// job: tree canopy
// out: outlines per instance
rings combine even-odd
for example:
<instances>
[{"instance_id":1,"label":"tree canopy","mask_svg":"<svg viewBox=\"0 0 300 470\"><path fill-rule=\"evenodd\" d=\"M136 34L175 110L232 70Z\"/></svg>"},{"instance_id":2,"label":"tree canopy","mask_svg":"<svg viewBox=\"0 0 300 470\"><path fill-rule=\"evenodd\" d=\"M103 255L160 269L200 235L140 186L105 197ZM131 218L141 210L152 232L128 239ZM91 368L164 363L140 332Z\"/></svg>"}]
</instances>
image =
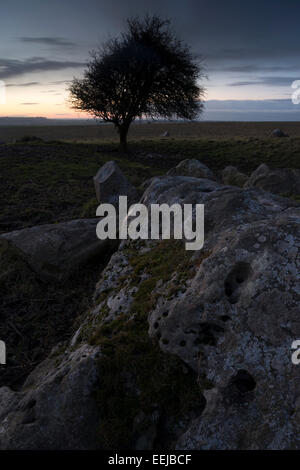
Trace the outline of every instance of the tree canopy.
<instances>
[{"instance_id":1,"label":"tree canopy","mask_svg":"<svg viewBox=\"0 0 300 470\"><path fill-rule=\"evenodd\" d=\"M121 148L126 151L127 135L130 124L137 118L148 117L195 119L203 109L202 98L204 94L204 89L199 83L203 75L203 68L200 60L193 56L188 46L178 39L170 27L170 21L161 19L157 16L147 16L143 18L132 18L127 20L127 30L118 38L110 40L97 50L91 53L91 59L87 66L82 79L74 79L69 88L72 107L84 111L103 121L113 123L119 133Z\"/></svg>"}]
</instances>

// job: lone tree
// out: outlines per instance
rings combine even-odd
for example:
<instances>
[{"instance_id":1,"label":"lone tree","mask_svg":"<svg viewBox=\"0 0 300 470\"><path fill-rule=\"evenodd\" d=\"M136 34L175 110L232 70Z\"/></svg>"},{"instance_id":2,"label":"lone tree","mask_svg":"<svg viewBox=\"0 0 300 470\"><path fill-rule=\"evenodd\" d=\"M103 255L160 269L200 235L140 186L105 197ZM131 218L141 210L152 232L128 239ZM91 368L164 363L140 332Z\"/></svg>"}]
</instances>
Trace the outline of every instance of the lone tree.
<instances>
[{"instance_id":1,"label":"lone tree","mask_svg":"<svg viewBox=\"0 0 300 470\"><path fill-rule=\"evenodd\" d=\"M127 31L118 38L109 41L96 51L91 53L91 59L87 66L82 79L74 79L69 87L71 104L76 109L84 111L105 122L112 122L120 135L120 147L122 151L127 151L127 136L130 125L136 118L153 117L194 119L202 110L203 104L201 100L204 94L204 88L196 82L202 78L202 65L192 54L187 46L177 38L170 28L170 21L161 19L157 16L147 16L143 19L137 18L127 19Z\"/></svg>"}]
</instances>

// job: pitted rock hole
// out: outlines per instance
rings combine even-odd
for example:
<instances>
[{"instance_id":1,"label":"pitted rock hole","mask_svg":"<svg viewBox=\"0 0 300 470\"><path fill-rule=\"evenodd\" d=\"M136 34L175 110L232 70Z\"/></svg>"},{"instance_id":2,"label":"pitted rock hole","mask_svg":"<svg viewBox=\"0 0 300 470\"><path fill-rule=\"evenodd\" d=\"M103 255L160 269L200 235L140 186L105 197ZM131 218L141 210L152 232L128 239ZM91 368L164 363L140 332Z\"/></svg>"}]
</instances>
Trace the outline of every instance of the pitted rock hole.
<instances>
[{"instance_id":1,"label":"pitted rock hole","mask_svg":"<svg viewBox=\"0 0 300 470\"><path fill-rule=\"evenodd\" d=\"M209 193L213 191L213 189L209 188L205 188L201 189L201 192L205 193Z\"/></svg>"},{"instance_id":2,"label":"pitted rock hole","mask_svg":"<svg viewBox=\"0 0 300 470\"><path fill-rule=\"evenodd\" d=\"M245 262L239 262L231 271L227 277L224 283L225 293L230 303L234 304L238 302L240 294L240 288L243 283L248 279L252 271L250 264Z\"/></svg>"},{"instance_id":3,"label":"pitted rock hole","mask_svg":"<svg viewBox=\"0 0 300 470\"><path fill-rule=\"evenodd\" d=\"M250 401L254 396L252 392L256 389L256 381L248 371L241 369L233 376L231 378L228 384L225 388L223 392L223 399L226 404L230 404L237 403L244 404Z\"/></svg>"},{"instance_id":4,"label":"pitted rock hole","mask_svg":"<svg viewBox=\"0 0 300 470\"><path fill-rule=\"evenodd\" d=\"M238 371L236 375L232 377L231 382L241 393L246 393L251 391L255 389L256 385L256 381L254 379L248 371L242 369Z\"/></svg>"},{"instance_id":5,"label":"pitted rock hole","mask_svg":"<svg viewBox=\"0 0 300 470\"><path fill-rule=\"evenodd\" d=\"M35 407L36 405L36 399L33 398L29 400L26 404L24 408L25 410L29 410Z\"/></svg>"},{"instance_id":6,"label":"pitted rock hole","mask_svg":"<svg viewBox=\"0 0 300 470\"><path fill-rule=\"evenodd\" d=\"M32 398L25 404L23 408L24 414L22 420L22 424L24 425L28 425L33 424L36 420L36 415L35 411L36 401L34 398Z\"/></svg>"},{"instance_id":7,"label":"pitted rock hole","mask_svg":"<svg viewBox=\"0 0 300 470\"><path fill-rule=\"evenodd\" d=\"M231 317L227 315L223 315L220 317L223 322L226 322L230 320L231 318Z\"/></svg>"},{"instance_id":8,"label":"pitted rock hole","mask_svg":"<svg viewBox=\"0 0 300 470\"><path fill-rule=\"evenodd\" d=\"M194 342L195 345L199 345L201 344L213 346L216 346L218 334L224 332L224 329L218 325L213 323L209 323L207 322L201 324L198 333L197 337Z\"/></svg>"}]
</instances>

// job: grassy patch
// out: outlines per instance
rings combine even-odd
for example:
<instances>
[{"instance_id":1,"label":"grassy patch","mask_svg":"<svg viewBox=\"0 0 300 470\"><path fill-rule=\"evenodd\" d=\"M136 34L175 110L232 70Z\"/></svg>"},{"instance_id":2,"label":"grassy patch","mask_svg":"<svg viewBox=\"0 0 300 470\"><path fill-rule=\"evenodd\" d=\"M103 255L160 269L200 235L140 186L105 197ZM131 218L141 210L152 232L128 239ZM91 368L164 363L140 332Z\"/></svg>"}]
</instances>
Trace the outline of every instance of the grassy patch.
<instances>
[{"instance_id":1,"label":"grassy patch","mask_svg":"<svg viewBox=\"0 0 300 470\"><path fill-rule=\"evenodd\" d=\"M287 167L296 168L300 168L300 138L291 139L255 138L234 138L222 140L218 139L203 139L154 139L150 141L134 141L131 145L133 151L153 152L161 153L172 160L180 160L186 158L196 158L207 165L211 169L217 173L229 165L237 166L239 170L248 174L253 171L262 163L266 163L272 168L282 168Z\"/></svg>"},{"instance_id":2,"label":"grassy patch","mask_svg":"<svg viewBox=\"0 0 300 470\"><path fill-rule=\"evenodd\" d=\"M153 291L158 281L161 281L163 284L169 281L174 273L177 273L176 277L177 289L181 288L187 278L191 277L193 272L193 266L191 262L191 254L185 250L181 241L173 241L164 240L158 244L152 249L143 254L137 254L130 257L130 262L134 269L131 280L132 285L138 284L138 290L134 297L134 301L132 305L132 312L138 314L146 314L153 309L156 299L155 295L153 295ZM141 281L141 275L147 274L148 278Z\"/></svg>"},{"instance_id":3,"label":"grassy patch","mask_svg":"<svg viewBox=\"0 0 300 470\"><path fill-rule=\"evenodd\" d=\"M155 138L150 140L131 140L130 145L131 152L127 155L123 155L118 152L117 143L104 141L99 144L81 144L32 141L0 146L0 190L5 197L0 200L0 232L43 223L53 223L81 217L95 217L94 209L97 205L92 178L101 166L109 160L116 160L130 181L137 187L148 178L162 174L185 158L197 158L218 174L227 165L237 166L239 170L248 174L264 162L272 168L292 167L300 169L300 138L278 139L248 137L225 139L192 138L168 139Z\"/></svg>"},{"instance_id":4,"label":"grassy patch","mask_svg":"<svg viewBox=\"0 0 300 470\"><path fill-rule=\"evenodd\" d=\"M18 228L45 223L53 223L81 217L95 217L94 209L97 205L92 178L101 166L109 160L116 160L130 181L137 187L148 178L165 173L170 168L185 158L198 158L218 174L227 165L237 166L239 170L249 174L263 162L274 168L287 167L300 168L300 139L272 139L240 138L223 140L202 138L184 139L157 139L148 140L132 140L130 144L131 153L125 156L118 152L116 143L102 142L101 145L91 144L24 142L12 145L0 145L0 190L5 195L0 202L0 232L8 231Z\"/></svg>"},{"instance_id":5,"label":"grassy patch","mask_svg":"<svg viewBox=\"0 0 300 470\"><path fill-rule=\"evenodd\" d=\"M0 147L0 188L3 196L0 201L0 232L10 231L16 229L39 224L59 222L82 217L95 217L97 202L92 178L105 162L115 159L119 164L133 184L138 185L147 178L159 173L159 170L153 169L146 164L123 159L114 151L114 147L105 147L103 151L99 151L99 146L91 145L59 144L18 144Z\"/></svg>"}]
</instances>

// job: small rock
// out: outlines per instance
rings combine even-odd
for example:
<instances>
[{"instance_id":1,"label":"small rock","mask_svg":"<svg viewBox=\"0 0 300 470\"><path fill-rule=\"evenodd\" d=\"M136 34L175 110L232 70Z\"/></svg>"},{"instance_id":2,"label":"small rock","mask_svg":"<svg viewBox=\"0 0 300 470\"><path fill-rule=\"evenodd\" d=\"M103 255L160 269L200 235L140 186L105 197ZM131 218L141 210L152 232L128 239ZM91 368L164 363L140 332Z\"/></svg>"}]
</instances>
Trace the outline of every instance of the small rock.
<instances>
[{"instance_id":1,"label":"small rock","mask_svg":"<svg viewBox=\"0 0 300 470\"><path fill-rule=\"evenodd\" d=\"M282 138L283 137L288 137L288 134L284 133L281 129L274 129L271 134L272 137Z\"/></svg>"},{"instance_id":2,"label":"small rock","mask_svg":"<svg viewBox=\"0 0 300 470\"><path fill-rule=\"evenodd\" d=\"M298 169L282 168L284 169L269 169L268 165L262 164L251 174L250 178L246 182L244 186L246 188L255 187L272 193L277 194L288 197L294 195L300 195L300 170Z\"/></svg>"},{"instance_id":3,"label":"small rock","mask_svg":"<svg viewBox=\"0 0 300 470\"><path fill-rule=\"evenodd\" d=\"M196 159L187 159L182 161L174 168L170 169L167 173L168 176L187 176L199 178L204 178L212 180L217 180L214 174L207 166Z\"/></svg>"},{"instance_id":4,"label":"small rock","mask_svg":"<svg viewBox=\"0 0 300 470\"><path fill-rule=\"evenodd\" d=\"M93 179L97 198L98 202L103 203L109 203L114 205L118 204L119 198L120 195L128 197L128 205L135 201L137 194L135 187L129 182L115 161L109 161L100 168L96 175Z\"/></svg>"},{"instance_id":5,"label":"small rock","mask_svg":"<svg viewBox=\"0 0 300 470\"><path fill-rule=\"evenodd\" d=\"M264 163L262 163L262 164L258 166L256 170L253 171L250 177L251 178L255 178L264 174L268 173L270 170L270 168Z\"/></svg>"},{"instance_id":6,"label":"small rock","mask_svg":"<svg viewBox=\"0 0 300 470\"><path fill-rule=\"evenodd\" d=\"M234 186L243 187L246 182L247 182L248 178L246 174L239 172L237 168L233 166L227 166L222 172L222 180L225 185L230 185Z\"/></svg>"}]
</instances>

